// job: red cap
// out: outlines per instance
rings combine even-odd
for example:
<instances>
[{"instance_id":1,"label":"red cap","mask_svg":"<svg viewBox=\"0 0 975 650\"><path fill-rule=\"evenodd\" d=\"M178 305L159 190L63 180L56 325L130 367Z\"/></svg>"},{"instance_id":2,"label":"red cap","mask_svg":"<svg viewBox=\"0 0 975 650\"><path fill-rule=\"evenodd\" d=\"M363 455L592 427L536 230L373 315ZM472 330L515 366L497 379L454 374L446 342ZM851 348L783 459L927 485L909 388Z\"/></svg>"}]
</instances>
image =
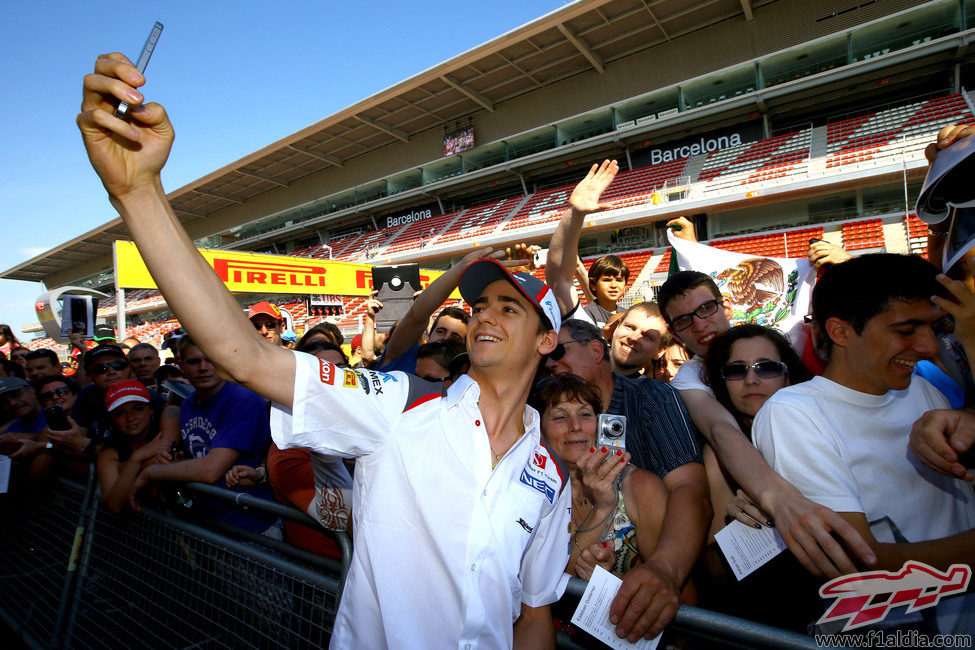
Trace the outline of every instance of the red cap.
<instances>
[{"instance_id":1,"label":"red cap","mask_svg":"<svg viewBox=\"0 0 975 650\"><path fill-rule=\"evenodd\" d=\"M108 389L105 399L106 407L109 412L128 402L137 402L151 403L150 396L146 388L141 382L134 380L126 380L115 384Z\"/></svg>"},{"instance_id":2,"label":"red cap","mask_svg":"<svg viewBox=\"0 0 975 650\"><path fill-rule=\"evenodd\" d=\"M353 337L351 341L350 346L353 351L358 347L361 347L362 341L362 334L358 334Z\"/></svg>"},{"instance_id":3,"label":"red cap","mask_svg":"<svg viewBox=\"0 0 975 650\"><path fill-rule=\"evenodd\" d=\"M279 308L276 306L266 301L262 301L248 308L248 317L249 319L261 314L269 315L276 320L281 321L283 317Z\"/></svg>"}]
</instances>

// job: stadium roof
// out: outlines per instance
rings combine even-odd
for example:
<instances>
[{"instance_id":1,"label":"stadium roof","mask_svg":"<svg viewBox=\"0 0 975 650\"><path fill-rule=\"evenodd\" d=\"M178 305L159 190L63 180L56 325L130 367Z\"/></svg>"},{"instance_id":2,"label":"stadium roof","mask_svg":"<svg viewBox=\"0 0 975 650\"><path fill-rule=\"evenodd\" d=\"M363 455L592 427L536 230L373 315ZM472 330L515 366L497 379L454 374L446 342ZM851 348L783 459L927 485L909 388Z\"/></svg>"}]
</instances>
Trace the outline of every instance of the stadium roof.
<instances>
[{"instance_id":1,"label":"stadium roof","mask_svg":"<svg viewBox=\"0 0 975 650\"><path fill-rule=\"evenodd\" d=\"M480 110L493 111L500 103L592 68L602 72L605 64L735 16L753 17L751 0L579 0L397 84L168 194L178 219L185 222L206 216L212 212L244 201L331 166L342 166L346 161L396 141L408 142L413 134L436 128ZM122 220L118 218L0 274L1 278L37 281L110 254L113 240L131 238ZM758 6L774 0L760 0Z\"/></svg>"}]
</instances>

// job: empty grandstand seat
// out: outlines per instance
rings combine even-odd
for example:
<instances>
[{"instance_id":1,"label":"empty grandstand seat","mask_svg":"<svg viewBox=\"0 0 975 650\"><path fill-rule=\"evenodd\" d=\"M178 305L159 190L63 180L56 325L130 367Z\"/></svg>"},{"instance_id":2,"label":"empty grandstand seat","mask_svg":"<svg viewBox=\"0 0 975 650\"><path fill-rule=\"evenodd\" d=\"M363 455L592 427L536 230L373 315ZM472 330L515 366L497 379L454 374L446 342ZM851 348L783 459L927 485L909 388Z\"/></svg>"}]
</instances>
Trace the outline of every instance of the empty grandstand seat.
<instances>
[{"instance_id":1,"label":"empty grandstand seat","mask_svg":"<svg viewBox=\"0 0 975 650\"><path fill-rule=\"evenodd\" d=\"M878 218L862 220L844 223L842 228L843 238L843 246L847 251L871 248L880 248L885 246L882 221Z\"/></svg>"}]
</instances>

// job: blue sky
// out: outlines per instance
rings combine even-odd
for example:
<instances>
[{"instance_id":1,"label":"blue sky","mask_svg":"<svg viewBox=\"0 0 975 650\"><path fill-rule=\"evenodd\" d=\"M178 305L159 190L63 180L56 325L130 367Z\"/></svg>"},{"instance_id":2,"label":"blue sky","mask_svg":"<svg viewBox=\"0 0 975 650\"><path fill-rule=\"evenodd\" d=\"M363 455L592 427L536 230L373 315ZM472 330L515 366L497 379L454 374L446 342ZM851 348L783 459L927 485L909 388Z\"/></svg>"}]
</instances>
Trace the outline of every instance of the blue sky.
<instances>
[{"instance_id":1,"label":"blue sky","mask_svg":"<svg viewBox=\"0 0 975 650\"><path fill-rule=\"evenodd\" d=\"M5 234L0 252L0 269L5 270L116 217L88 163L74 121L80 102L81 82L99 53L118 50L134 59L155 19L166 26L147 71L146 97L166 106L178 135L163 177L166 190L173 190L389 86L566 4L555 0L502 0L461 3L439 0L420 2L241 2L126 2L74 3L38 1L6 4L0 31L0 55L4 102L0 102L0 220ZM40 284L0 279L0 322L8 322L19 335L22 325L36 322L31 305L42 289Z\"/></svg>"}]
</instances>

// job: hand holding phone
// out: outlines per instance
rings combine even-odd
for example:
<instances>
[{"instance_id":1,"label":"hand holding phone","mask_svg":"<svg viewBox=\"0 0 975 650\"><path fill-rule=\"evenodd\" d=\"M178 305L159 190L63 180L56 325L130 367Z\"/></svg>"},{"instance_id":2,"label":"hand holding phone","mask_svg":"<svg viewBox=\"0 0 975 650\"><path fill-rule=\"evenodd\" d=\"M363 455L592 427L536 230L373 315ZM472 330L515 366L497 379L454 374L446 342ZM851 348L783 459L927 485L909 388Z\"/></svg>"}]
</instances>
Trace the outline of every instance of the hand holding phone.
<instances>
[{"instance_id":1,"label":"hand holding phone","mask_svg":"<svg viewBox=\"0 0 975 650\"><path fill-rule=\"evenodd\" d=\"M160 22L156 21L149 34L142 50L135 65L140 74L144 74L145 70L163 29L163 25ZM128 115L129 104L120 100L114 116L122 119L126 119Z\"/></svg>"}]
</instances>

